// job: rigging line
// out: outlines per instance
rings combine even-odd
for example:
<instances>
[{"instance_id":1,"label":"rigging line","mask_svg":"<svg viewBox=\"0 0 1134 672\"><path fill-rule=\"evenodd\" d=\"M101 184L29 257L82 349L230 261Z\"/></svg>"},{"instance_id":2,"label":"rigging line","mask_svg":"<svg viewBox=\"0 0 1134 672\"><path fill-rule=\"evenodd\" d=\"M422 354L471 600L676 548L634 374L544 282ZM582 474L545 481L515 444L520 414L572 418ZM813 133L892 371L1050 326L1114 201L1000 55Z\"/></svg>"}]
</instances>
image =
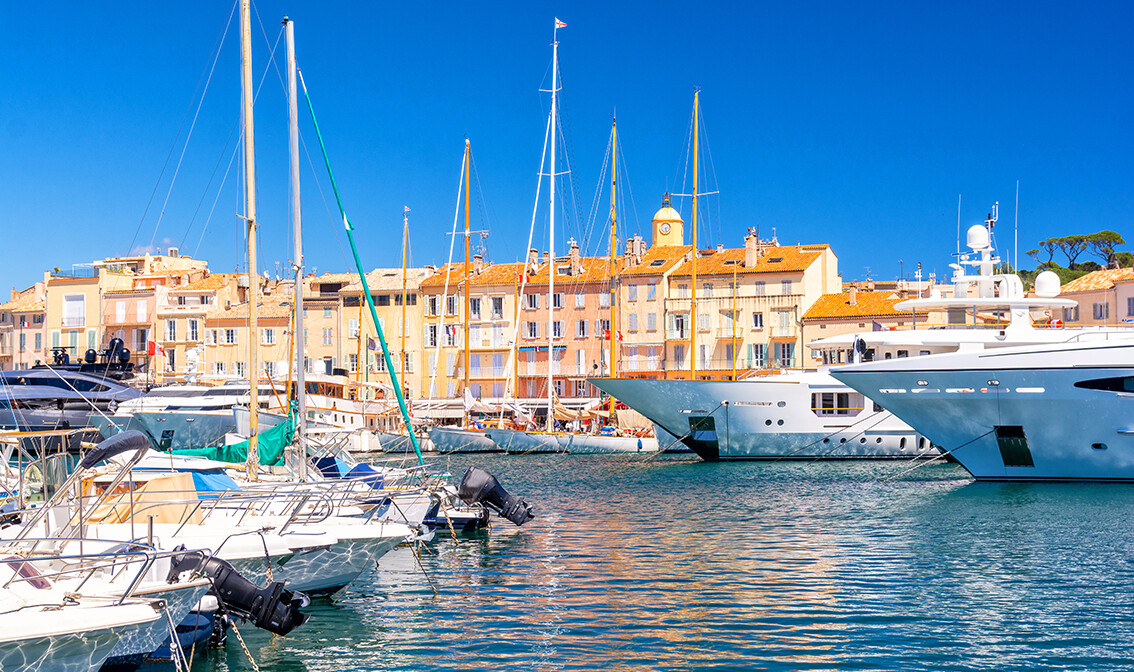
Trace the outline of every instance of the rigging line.
<instances>
[{"instance_id":1,"label":"rigging line","mask_svg":"<svg viewBox=\"0 0 1134 672\"><path fill-rule=\"evenodd\" d=\"M440 312L439 329L435 343L434 357L435 361L431 375L429 388L430 400L434 398L436 375L440 362L441 344L446 336L445 329L445 320L448 304L448 294L452 269L452 260L457 232L457 225L461 210L461 199L463 191L465 164L464 155L462 151L460 166L457 196L450 240L449 256L446 265L445 280L441 303L438 307Z\"/></svg>"},{"instance_id":2,"label":"rigging line","mask_svg":"<svg viewBox=\"0 0 1134 672\"><path fill-rule=\"evenodd\" d=\"M707 180L707 191L719 192L719 185L715 171L715 165L712 158L710 142L708 137L707 126L704 121L703 111L700 115L700 124L701 144L704 148L707 160L707 176L711 181ZM721 229L721 221L719 208L721 199L712 199L717 207L717 215L715 219L716 229L716 242L724 243ZM710 219L708 228L711 242L713 236L712 227L714 220ZM706 214L707 218L711 217L711 210L706 207Z\"/></svg>"},{"instance_id":3,"label":"rigging line","mask_svg":"<svg viewBox=\"0 0 1134 672\"><path fill-rule=\"evenodd\" d=\"M591 251L590 246L590 239L593 227L597 219L598 202L602 194L610 158L610 142L608 141L596 186L590 209L588 213L586 229L587 233L585 238L587 245L583 249L589 256ZM605 220L609 223L609 211Z\"/></svg>"},{"instance_id":4,"label":"rigging line","mask_svg":"<svg viewBox=\"0 0 1134 672\"><path fill-rule=\"evenodd\" d=\"M153 245L165 213L182 164L193 134L204 101L220 54L220 49L218 49L196 109L174 171L155 225L149 246Z\"/></svg>"},{"instance_id":5,"label":"rigging line","mask_svg":"<svg viewBox=\"0 0 1134 672\"><path fill-rule=\"evenodd\" d=\"M938 460L945 458L957 450L973 443L995 432L995 426L994 428L948 451L944 451L939 455L917 464L910 468L883 480L879 482L880 484L890 482L906 474Z\"/></svg>"},{"instance_id":6,"label":"rigging line","mask_svg":"<svg viewBox=\"0 0 1134 672\"><path fill-rule=\"evenodd\" d=\"M641 224L636 207L636 203L632 193L631 182L628 172L624 153L621 149L621 142L616 148L619 164L623 167L621 171L622 179L620 184L622 195L619 202L625 206L627 195L629 191L630 212L633 214L636 226L636 233L641 234ZM627 208L621 208L619 213L624 213ZM621 216L620 220L625 221ZM624 235L624 239L629 237Z\"/></svg>"},{"instance_id":7,"label":"rigging line","mask_svg":"<svg viewBox=\"0 0 1134 672\"><path fill-rule=\"evenodd\" d=\"M531 249L540 198L545 162L548 152L548 144L553 124L549 110L547 126L545 130L544 145L542 150L540 167L537 173L537 188L532 213L527 247L522 258L521 275L516 302L516 317L514 326L512 342L517 345L520 328L520 312L528 277L527 269L528 251ZM505 387L505 399L509 388L515 375L511 372L518 370L518 348L513 347L509 354L509 366L506 366L507 380ZM553 355L549 350L549 366L550 368ZM518 390L513 390L514 397L518 397Z\"/></svg>"},{"instance_id":8,"label":"rigging line","mask_svg":"<svg viewBox=\"0 0 1134 672\"><path fill-rule=\"evenodd\" d=\"M181 238L181 245L183 246L206 198L209 190L215 179L217 173L222 163L229 146L235 136L235 132L239 125L239 123L234 124L218 158L217 162L195 210ZM211 219L212 210L210 210L210 217ZM227 177L227 169L224 177ZM216 201L214 198L214 209ZM223 189L223 182L220 188ZM229 164L231 167L231 158ZM196 250L193 255L196 256Z\"/></svg>"},{"instance_id":9,"label":"rigging line","mask_svg":"<svg viewBox=\"0 0 1134 672\"><path fill-rule=\"evenodd\" d=\"M692 134L694 121L692 111L689 119L690 119L684 144L685 148L685 159L678 167L682 174L680 194L678 196L678 211L680 212L684 204L684 194L689 191L686 184L691 151L692 147ZM676 171L675 172L675 184L676 182Z\"/></svg>"},{"instance_id":10,"label":"rigging line","mask_svg":"<svg viewBox=\"0 0 1134 672\"><path fill-rule=\"evenodd\" d=\"M162 167L135 232L127 249L132 249L159 187L171 157L176 147L177 142L192 106L190 101L190 106L186 109ZM218 57L233 16L239 1L234 2L227 21L219 36L217 45L214 49ZM201 88L201 82L206 77L203 71L195 90L193 99ZM213 67L215 67L216 58L214 58Z\"/></svg>"},{"instance_id":11,"label":"rigging line","mask_svg":"<svg viewBox=\"0 0 1134 672\"><path fill-rule=\"evenodd\" d=\"M47 369L63 382L67 389L74 392L80 396L91 408L93 410L105 419L109 420L109 416L104 413L88 398L84 395L68 381L64 378L49 364L43 362L44 367ZM25 347L24 351L30 354L34 357L37 354L29 348Z\"/></svg>"},{"instance_id":12,"label":"rigging line","mask_svg":"<svg viewBox=\"0 0 1134 672\"><path fill-rule=\"evenodd\" d=\"M475 187L475 196L480 214L483 228L489 232L491 229L488 218L487 205L479 178L479 171L477 168L475 158L470 155L470 163L471 177ZM481 241L483 258L485 262L488 262L487 247L483 242L485 239L482 234Z\"/></svg>"},{"instance_id":13,"label":"rigging line","mask_svg":"<svg viewBox=\"0 0 1134 672\"><path fill-rule=\"evenodd\" d=\"M225 178L223 179L221 184L218 188L217 196L215 199L208 218L203 226L202 232L197 245L194 251L194 257L196 257L198 251L201 243L202 242L208 226L211 221L217 203L220 197L228 175L231 170L232 165L237 155L243 151L243 145L238 142L232 156L226 169ZM269 70L266 66L256 90L253 95L253 106L259 97L259 93L266 79ZM230 131L229 142L232 138L236 129L240 128L241 122L237 121L234 125L233 129ZM246 231L247 227L240 227L242 231ZM244 238L241 238L241 243L245 242ZM278 48L278 38L276 45ZM239 211L239 205L236 210ZM185 233L188 234L188 228ZM156 227L155 229L155 237L156 235ZM210 178L210 185L212 180ZM237 255L238 259L239 255ZM227 141L226 146L227 148ZM171 188L172 190L172 183ZM164 205L163 210L164 212Z\"/></svg>"}]
</instances>

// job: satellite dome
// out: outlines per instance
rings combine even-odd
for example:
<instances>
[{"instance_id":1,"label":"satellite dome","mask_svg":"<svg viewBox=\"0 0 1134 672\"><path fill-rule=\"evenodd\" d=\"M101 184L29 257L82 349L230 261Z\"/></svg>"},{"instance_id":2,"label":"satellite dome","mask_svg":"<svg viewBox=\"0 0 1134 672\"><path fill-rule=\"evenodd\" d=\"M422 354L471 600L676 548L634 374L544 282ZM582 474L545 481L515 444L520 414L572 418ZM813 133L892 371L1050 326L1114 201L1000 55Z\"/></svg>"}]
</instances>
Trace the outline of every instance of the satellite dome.
<instances>
[{"instance_id":1,"label":"satellite dome","mask_svg":"<svg viewBox=\"0 0 1134 672\"><path fill-rule=\"evenodd\" d=\"M1057 274L1049 270L1041 273L1036 277L1035 284L1035 294L1041 298L1053 298L1059 295L1061 288L1060 280Z\"/></svg>"},{"instance_id":2,"label":"satellite dome","mask_svg":"<svg viewBox=\"0 0 1134 672\"><path fill-rule=\"evenodd\" d=\"M966 245L974 250L982 250L988 248L990 240L989 231L982 225L978 224L970 227L967 232L966 237Z\"/></svg>"}]
</instances>

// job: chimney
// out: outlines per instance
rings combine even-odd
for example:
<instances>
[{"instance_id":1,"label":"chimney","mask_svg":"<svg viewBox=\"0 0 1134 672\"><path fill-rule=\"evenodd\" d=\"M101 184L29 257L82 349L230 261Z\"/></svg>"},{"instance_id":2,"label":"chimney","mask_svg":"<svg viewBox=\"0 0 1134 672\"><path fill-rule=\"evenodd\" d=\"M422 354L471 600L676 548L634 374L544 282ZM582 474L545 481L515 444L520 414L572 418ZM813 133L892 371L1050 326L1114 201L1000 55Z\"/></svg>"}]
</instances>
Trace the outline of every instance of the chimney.
<instances>
[{"instance_id":1,"label":"chimney","mask_svg":"<svg viewBox=\"0 0 1134 672\"><path fill-rule=\"evenodd\" d=\"M755 268L760 252L759 240L754 229L750 227L747 234L744 239L745 249L745 256L744 267L747 269Z\"/></svg>"},{"instance_id":2,"label":"chimney","mask_svg":"<svg viewBox=\"0 0 1134 672\"><path fill-rule=\"evenodd\" d=\"M718 253L723 252L725 248L724 247L722 243L718 243L716 247L716 252Z\"/></svg>"},{"instance_id":3,"label":"chimney","mask_svg":"<svg viewBox=\"0 0 1134 672\"><path fill-rule=\"evenodd\" d=\"M537 249L531 248L528 253L527 272L529 274L533 274L537 271L539 264L539 253Z\"/></svg>"},{"instance_id":4,"label":"chimney","mask_svg":"<svg viewBox=\"0 0 1134 672\"><path fill-rule=\"evenodd\" d=\"M848 301L849 305L857 305L857 286L851 286L848 292Z\"/></svg>"},{"instance_id":5,"label":"chimney","mask_svg":"<svg viewBox=\"0 0 1134 672\"><path fill-rule=\"evenodd\" d=\"M568 241L569 247L569 253L568 257L569 263L569 273L573 276L582 275L583 269L579 253L579 247L576 241L573 238Z\"/></svg>"},{"instance_id":6,"label":"chimney","mask_svg":"<svg viewBox=\"0 0 1134 672\"><path fill-rule=\"evenodd\" d=\"M548 263L549 257L549 251L544 250L541 261L541 263Z\"/></svg>"},{"instance_id":7,"label":"chimney","mask_svg":"<svg viewBox=\"0 0 1134 672\"><path fill-rule=\"evenodd\" d=\"M483 258L483 254L478 253L473 256L473 273L476 275L480 275L484 268Z\"/></svg>"}]
</instances>

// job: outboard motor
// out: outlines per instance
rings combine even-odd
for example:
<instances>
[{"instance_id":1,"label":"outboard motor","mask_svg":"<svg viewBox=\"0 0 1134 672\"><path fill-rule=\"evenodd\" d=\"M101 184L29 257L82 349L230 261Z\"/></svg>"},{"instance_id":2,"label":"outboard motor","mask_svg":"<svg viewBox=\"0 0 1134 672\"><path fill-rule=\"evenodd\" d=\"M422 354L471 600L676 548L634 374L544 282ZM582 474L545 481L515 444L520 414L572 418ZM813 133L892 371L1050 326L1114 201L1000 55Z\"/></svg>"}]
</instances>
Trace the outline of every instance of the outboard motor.
<instances>
[{"instance_id":1,"label":"outboard motor","mask_svg":"<svg viewBox=\"0 0 1134 672\"><path fill-rule=\"evenodd\" d=\"M480 468L473 466L467 470L458 487L458 495L466 504L482 503L496 511L501 516L519 526L535 517L531 507L522 498L510 496L494 476Z\"/></svg>"},{"instance_id":2,"label":"outboard motor","mask_svg":"<svg viewBox=\"0 0 1134 672\"><path fill-rule=\"evenodd\" d=\"M278 635L285 635L305 622L310 617L300 612L300 608L308 606L311 602L304 593L285 589L283 582L275 582L262 589L241 575L226 561L197 552L190 552L172 559L169 580L186 571L199 570L212 579L213 587L210 591L227 611L240 617L252 621L256 626Z\"/></svg>"}]
</instances>

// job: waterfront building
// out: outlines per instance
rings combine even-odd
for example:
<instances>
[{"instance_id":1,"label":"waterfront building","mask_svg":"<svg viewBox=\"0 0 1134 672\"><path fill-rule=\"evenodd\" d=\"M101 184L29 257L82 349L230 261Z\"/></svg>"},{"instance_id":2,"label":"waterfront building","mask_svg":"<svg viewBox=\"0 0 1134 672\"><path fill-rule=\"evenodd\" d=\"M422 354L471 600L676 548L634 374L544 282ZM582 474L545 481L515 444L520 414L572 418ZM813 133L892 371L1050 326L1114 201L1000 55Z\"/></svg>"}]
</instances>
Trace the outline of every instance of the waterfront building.
<instances>
[{"instance_id":1,"label":"waterfront building","mask_svg":"<svg viewBox=\"0 0 1134 672\"><path fill-rule=\"evenodd\" d=\"M19 369L29 368L39 361L49 361L49 351L46 347L46 339L44 331L45 309L45 282L40 282L21 291L12 290L10 300L0 306L0 370Z\"/></svg>"},{"instance_id":2,"label":"waterfront building","mask_svg":"<svg viewBox=\"0 0 1134 672\"><path fill-rule=\"evenodd\" d=\"M252 374L248 369L250 339L249 316L249 283L247 274L231 275L225 274L216 290L215 298L194 306L169 307L166 312L167 320L175 322L177 331L164 334L168 339L162 343L168 357L171 351L194 350L198 353L175 367L166 366L166 380L183 381L195 375L200 383L204 374L217 383L226 379L246 379ZM271 281L255 276L260 285L260 300L257 307L259 356L261 368L258 373L261 379L270 382L265 394L282 394L289 374L292 350L290 336L293 285L291 281ZM203 331L197 334L180 332L180 324L188 328L199 319L201 309L205 309Z\"/></svg>"},{"instance_id":3,"label":"waterfront building","mask_svg":"<svg viewBox=\"0 0 1134 672\"><path fill-rule=\"evenodd\" d=\"M884 331L908 329L926 325L930 315L924 312L915 315L908 311L898 311L894 306L906 298L892 291L867 290L852 286L843 292L823 295L814 302L803 315L801 321L804 366L814 366L839 363L822 360L822 355L807 348L807 344L820 339L866 331ZM916 351L905 355L917 355L922 353Z\"/></svg>"},{"instance_id":4,"label":"waterfront building","mask_svg":"<svg viewBox=\"0 0 1134 672\"><path fill-rule=\"evenodd\" d=\"M156 354L152 357L150 370L154 380L170 378L175 379L194 378L201 382L212 380L221 382L237 375L230 358L217 356L226 348L218 347L230 337L235 339L236 335L209 323L209 311L241 303L247 287L247 276L234 273L217 273L208 275L184 285L163 289L154 310L153 327L149 331L150 337L161 345L165 355ZM146 329L140 326L135 329L137 334L135 352L146 353ZM137 308L137 319L140 323L148 303L144 298L139 298ZM131 311L127 305L126 318L130 319Z\"/></svg>"},{"instance_id":5,"label":"waterfront building","mask_svg":"<svg viewBox=\"0 0 1134 672\"><path fill-rule=\"evenodd\" d=\"M1093 271L1062 286L1061 296L1078 302L1078 306L1063 309L1062 318L1065 325L1070 326L1120 325L1134 321L1134 267Z\"/></svg>"}]
</instances>

